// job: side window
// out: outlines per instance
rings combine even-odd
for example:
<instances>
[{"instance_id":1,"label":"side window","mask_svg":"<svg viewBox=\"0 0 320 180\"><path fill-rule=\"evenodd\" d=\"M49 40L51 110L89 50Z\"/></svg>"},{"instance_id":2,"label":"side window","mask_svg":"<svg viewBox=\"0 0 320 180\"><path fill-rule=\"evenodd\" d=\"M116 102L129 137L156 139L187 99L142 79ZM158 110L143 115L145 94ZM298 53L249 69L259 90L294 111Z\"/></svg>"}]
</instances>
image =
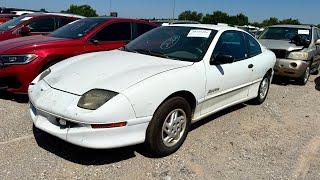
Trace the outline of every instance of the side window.
<instances>
[{"instance_id":1,"label":"side window","mask_svg":"<svg viewBox=\"0 0 320 180\"><path fill-rule=\"evenodd\" d=\"M135 31L133 39L134 39L147 32L155 28L156 27L147 24L139 23L134 23L135 27Z\"/></svg>"},{"instance_id":2,"label":"side window","mask_svg":"<svg viewBox=\"0 0 320 180\"><path fill-rule=\"evenodd\" d=\"M214 58L218 56L219 55L230 55L234 57L236 61L238 61L246 58L246 54L244 37L242 32L236 31L225 31L220 37L218 41L214 50L213 55Z\"/></svg>"},{"instance_id":3,"label":"side window","mask_svg":"<svg viewBox=\"0 0 320 180\"><path fill-rule=\"evenodd\" d=\"M131 24L128 22L123 22L119 23L116 23L109 25L96 34L95 39L99 41L126 41L131 40Z\"/></svg>"},{"instance_id":4,"label":"side window","mask_svg":"<svg viewBox=\"0 0 320 180\"><path fill-rule=\"evenodd\" d=\"M245 35L246 40L248 49L248 57L253 57L262 53L260 44L256 41L253 37L246 33L244 33Z\"/></svg>"},{"instance_id":5,"label":"side window","mask_svg":"<svg viewBox=\"0 0 320 180\"><path fill-rule=\"evenodd\" d=\"M40 19L36 19L29 23L27 26L30 28L31 32L50 32L54 31L55 23L54 18L38 18Z\"/></svg>"},{"instance_id":6,"label":"side window","mask_svg":"<svg viewBox=\"0 0 320 180\"><path fill-rule=\"evenodd\" d=\"M67 18L60 17L62 18L58 18L58 24L57 28L59 28L65 26L65 25L70 23L74 21L75 21L75 19Z\"/></svg>"}]
</instances>

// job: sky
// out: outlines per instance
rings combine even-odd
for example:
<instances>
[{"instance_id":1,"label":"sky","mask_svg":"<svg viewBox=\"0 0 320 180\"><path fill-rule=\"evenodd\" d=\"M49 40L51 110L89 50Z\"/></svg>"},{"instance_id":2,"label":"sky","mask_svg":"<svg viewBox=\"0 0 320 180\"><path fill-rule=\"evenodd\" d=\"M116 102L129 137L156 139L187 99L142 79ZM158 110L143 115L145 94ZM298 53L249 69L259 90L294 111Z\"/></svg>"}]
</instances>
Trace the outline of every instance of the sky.
<instances>
[{"instance_id":1,"label":"sky","mask_svg":"<svg viewBox=\"0 0 320 180\"><path fill-rule=\"evenodd\" d=\"M180 13L186 10L193 10L204 13L204 14L219 10L226 12L232 15L243 13L248 16L250 21L261 21L270 17L278 17L279 19L290 18L299 19L302 23L309 24L320 24L320 0L248 0L175 0L175 13L176 17ZM173 15L173 5L174 0L111 0L111 10L118 12L120 17L139 18L171 18ZM101 15L109 14L110 8L110 0L0 0L0 6L22 8L39 10L39 9L44 8L48 11L58 11L65 10L72 4L80 5L87 4L93 7Z\"/></svg>"}]
</instances>

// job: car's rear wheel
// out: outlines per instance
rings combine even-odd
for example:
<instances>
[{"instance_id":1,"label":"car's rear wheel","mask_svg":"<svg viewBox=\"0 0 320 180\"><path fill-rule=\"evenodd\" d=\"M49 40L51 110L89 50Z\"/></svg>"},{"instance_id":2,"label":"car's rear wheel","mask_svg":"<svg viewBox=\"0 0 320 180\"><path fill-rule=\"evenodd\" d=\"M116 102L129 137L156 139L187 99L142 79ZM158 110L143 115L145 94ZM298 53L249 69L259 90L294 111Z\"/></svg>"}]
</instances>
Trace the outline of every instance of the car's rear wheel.
<instances>
[{"instance_id":1,"label":"car's rear wheel","mask_svg":"<svg viewBox=\"0 0 320 180\"><path fill-rule=\"evenodd\" d=\"M251 101L254 104L259 105L263 103L266 99L269 91L271 78L269 74L265 76L261 82L259 86L258 94L256 98Z\"/></svg>"},{"instance_id":2,"label":"car's rear wheel","mask_svg":"<svg viewBox=\"0 0 320 180\"><path fill-rule=\"evenodd\" d=\"M173 153L179 149L185 140L189 131L191 122L191 113L192 111L188 102L184 98L180 97L173 97L162 104L155 113L151 121L147 130L146 139L145 145L149 152L152 156L161 157L169 155Z\"/></svg>"},{"instance_id":3,"label":"car's rear wheel","mask_svg":"<svg viewBox=\"0 0 320 180\"><path fill-rule=\"evenodd\" d=\"M308 66L302 76L297 79L298 83L301 85L306 85L309 79L310 75L310 67Z\"/></svg>"}]
</instances>

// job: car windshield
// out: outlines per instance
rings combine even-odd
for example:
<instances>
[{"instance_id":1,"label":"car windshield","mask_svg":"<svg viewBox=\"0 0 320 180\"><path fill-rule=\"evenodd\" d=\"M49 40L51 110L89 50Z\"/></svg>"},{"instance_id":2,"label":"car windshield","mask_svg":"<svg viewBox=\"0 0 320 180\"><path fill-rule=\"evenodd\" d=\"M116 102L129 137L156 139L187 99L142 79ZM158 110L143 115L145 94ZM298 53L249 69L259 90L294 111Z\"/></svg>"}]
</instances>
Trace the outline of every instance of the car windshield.
<instances>
[{"instance_id":1,"label":"car windshield","mask_svg":"<svg viewBox=\"0 0 320 180\"><path fill-rule=\"evenodd\" d=\"M23 22L28 20L32 18L33 17L27 16L22 16L15 18L0 25L0 30L8 30L13 28L17 26Z\"/></svg>"},{"instance_id":2,"label":"car windshield","mask_svg":"<svg viewBox=\"0 0 320 180\"><path fill-rule=\"evenodd\" d=\"M102 18L85 18L87 19L82 19L74 21L64 26L49 34L48 36L56 37L61 38L73 39L77 39L82 37L89 33L92 29L106 21L106 19Z\"/></svg>"},{"instance_id":3,"label":"car windshield","mask_svg":"<svg viewBox=\"0 0 320 180\"><path fill-rule=\"evenodd\" d=\"M264 39L283 40L290 40L295 37L295 36L300 35L304 38L308 40L311 40L311 34L309 29L299 28L281 27L272 27L268 28L263 32L259 38L260 39Z\"/></svg>"},{"instance_id":4,"label":"car windshield","mask_svg":"<svg viewBox=\"0 0 320 180\"><path fill-rule=\"evenodd\" d=\"M123 50L126 51L144 54L154 56L183 61L197 62L202 60L210 45L217 32L216 30L197 28L190 27L168 26L163 26L150 31L141 36L124 47Z\"/></svg>"}]
</instances>

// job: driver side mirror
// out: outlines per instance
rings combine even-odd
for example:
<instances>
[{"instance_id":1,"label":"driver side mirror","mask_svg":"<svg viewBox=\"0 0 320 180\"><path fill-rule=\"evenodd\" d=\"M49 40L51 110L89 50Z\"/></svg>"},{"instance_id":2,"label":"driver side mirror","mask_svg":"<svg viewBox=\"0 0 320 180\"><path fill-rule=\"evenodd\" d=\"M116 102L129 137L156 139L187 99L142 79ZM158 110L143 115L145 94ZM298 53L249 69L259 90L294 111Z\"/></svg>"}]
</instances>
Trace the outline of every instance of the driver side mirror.
<instances>
[{"instance_id":1,"label":"driver side mirror","mask_svg":"<svg viewBox=\"0 0 320 180\"><path fill-rule=\"evenodd\" d=\"M235 58L231 55L227 55L219 54L214 58L213 56L210 61L210 65L215 65L226 64L230 64L234 62L235 60Z\"/></svg>"},{"instance_id":2,"label":"driver side mirror","mask_svg":"<svg viewBox=\"0 0 320 180\"><path fill-rule=\"evenodd\" d=\"M20 32L19 30L20 35L25 36L29 35L31 33L31 29L29 27L25 26L23 26L20 30Z\"/></svg>"},{"instance_id":3,"label":"driver side mirror","mask_svg":"<svg viewBox=\"0 0 320 180\"><path fill-rule=\"evenodd\" d=\"M320 39L318 39L315 43L315 45L320 45Z\"/></svg>"}]
</instances>

